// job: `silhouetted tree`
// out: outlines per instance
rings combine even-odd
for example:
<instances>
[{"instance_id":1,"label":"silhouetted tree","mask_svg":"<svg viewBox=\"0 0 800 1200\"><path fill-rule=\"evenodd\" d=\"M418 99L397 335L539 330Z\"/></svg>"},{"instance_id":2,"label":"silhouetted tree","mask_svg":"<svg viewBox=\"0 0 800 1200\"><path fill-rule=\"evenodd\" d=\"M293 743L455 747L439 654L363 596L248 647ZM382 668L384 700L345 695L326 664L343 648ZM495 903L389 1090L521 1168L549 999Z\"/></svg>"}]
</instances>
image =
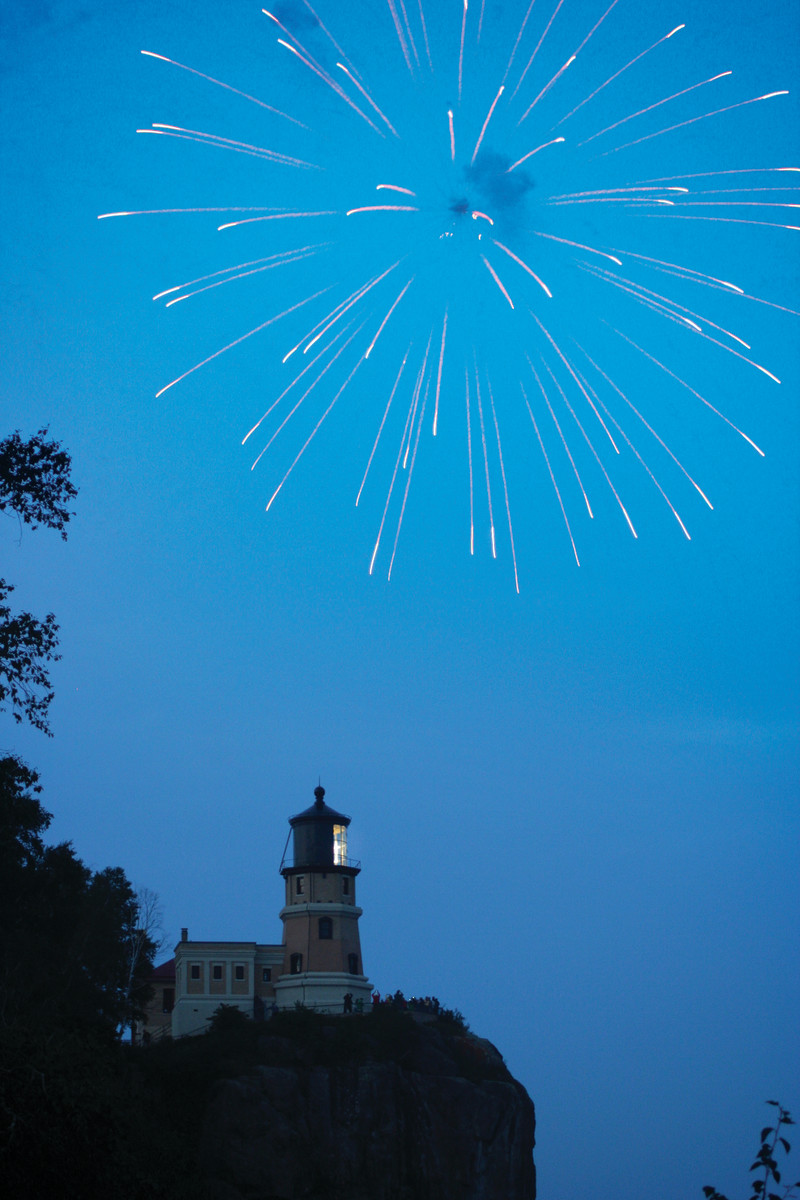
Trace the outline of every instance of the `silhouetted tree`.
<instances>
[{"instance_id":1,"label":"silhouetted tree","mask_svg":"<svg viewBox=\"0 0 800 1200\"><path fill-rule=\"evenodd\" d=\"M12 754L0 758L0 1177L8 1196L81 1196L83 1200L105 1200L110 1195L151 1200L166 1194L152 1189L146 1157L132 1160L130 1129L138 1110L128 1100L130 1086L118 1033L138 1014L147 995L155 947L140 923L141 909L135 892L120 867L94 871L81 861L70 844L46 845L44 835L52 818L41 804L38 774ZM42 429L26 440L17 431L0 442L0 511L16 516L21 525L52 528L64 538L76 490L70 481L71 457ZM9 709L17 723L26 720L49 736L48 709L53 696L48 665L57 659L58 627L51 612L42 621L27 612L13 613L7 601L13 587L0 578L0 712Z\"/></svg>"},{"instance_id":2,"label":"silhouetted tree","mask_svg":"<svg viewBox=\"0 0 800 1200\"><path fill-rule=\"evenodd\" d=\"M66 526L72 514L68 506L78 493L70 479L71 461L69 454L55 440L48 440L46 427L24 440L17 430L0 442L0 512L15 513L19 521L35 529L42 525L57 531L66 539ZM47 714L53 695L49 675L49 664L57 660L58 626L51 612L41 621L28 612L14 613L6 602L14 587L0 577L0 712L9 707L18 724L26 719L36 728L50 736Z\"/></svg>"},{"instance_id":3,"label":"silhouetted tree","mask_svg":"<svg viewBox=\"0 0 800 1200\"><path fill-rule=\"evenodd\" d=\"M71 457L56 440L47 440L48 431L46 427L24 440L18 430L0 441L0 511L12 511L22 521L35 529L40 525L56 530L66 539L66 526L73 513L67 506L77 497L77 490L70 480Z\"/></svg>"},{"instance_id":4,"label":"silhouetted tree","mask_svg":"<svg viewBox=\"0 0 800 1200\"><path fill-rule=\"evenodd\" d=\"M127 973L125 1000L128 1017L127 1022L132 1029L139 1015L139 1007L136 1003L137 989L141 987L141 975L144 961L151 968L155 958L164 948L167 942L162 923L163 915L158 895L155 891L144 887L137 890L133 899L126 949Z\"/></svg>"},{"instance_id":5,"label":"silhouetted tree","mask_svg":"<svg viewBox=\"0 0 800 1200\"><path fill-rule=\"evenodd\" d=\"M119 1033L139 1011L148 994L155 945L140 937L135 970L131 970L130 945L137 932L139 910L134 890L120 867L93 871L81 861L69 843L46 845L43 836L52 819L38 798L40 790L37 774L14 756L0 758L0 1062L0 1170L9 1194L97 1197L120 1194L112 1177L115 1165L126 1152L126 1132L120 1116L125 1087ZM149 1195L145 1188L130 1195Z\"/></svg>"},{"instance_id":6,"label":"silhouetted tree","mask_svg":"<svg viewBox=\"0 0 800 1200\"><path fill-rule=\"evenodd\" d=\"M69 842L47 847L41 837L52 819L38 800L38 774L13 756L0 759L0 912L0 988L3 996L0 1018L7 1026L19 1024L29 1028L84 1028L113 1039L118 1028L136 1018L146 997L156 944L140 926L140 909L136 894L121 868L107 868L94 873L78 858ZM131 945L136 944L136 960L131 962Z\"/></svg>"},{"instance_id":7,"label":"silhouetted tree","mask_svg":"<svg viewBox=\"0 0 800 1200\"><path fill-rule=\"evenodd\" d=\"M230 1004L220 1004L208 1020L209 1027L207 1032L211 1034L220 1035L234 1034L241 1031L252 1031L252 1023L248 1017L238 1006Z\"/></svg>"},{"instance_id":8,"label":"silhouetted tree","mask_svg":"<svg viewBox=\"0 0 800 1200\"><path fill-rule=\"evenodd\" d=\"M51 736L47 716L53 696L47 664L58 660L61 656L56 652L58 628L54 614L49 612L42 622L28 612L13 613L6 600L14 588L4 580L0 579L0 711L5 711L9 702L15 721L20 724L24 717L36 728Z\"/></svg>"}]
</instances>

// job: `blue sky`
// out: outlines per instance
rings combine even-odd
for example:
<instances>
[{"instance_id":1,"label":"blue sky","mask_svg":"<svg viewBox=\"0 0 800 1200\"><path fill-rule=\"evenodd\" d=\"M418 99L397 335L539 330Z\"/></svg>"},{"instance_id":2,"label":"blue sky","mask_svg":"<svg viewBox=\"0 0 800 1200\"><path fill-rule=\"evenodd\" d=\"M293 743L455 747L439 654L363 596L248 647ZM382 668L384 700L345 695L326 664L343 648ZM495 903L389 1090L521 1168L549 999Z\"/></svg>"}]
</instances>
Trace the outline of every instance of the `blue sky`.
<instances>
[{"instance_id":1,"label":"blue sky","mask_svg":"<svg viewBox=\"0 0 800 1200\"><path fill-rule=\"evenodd\" d=\"M556 7L537 0L472 174L466 169L527 7L487 3L477 44L478 2L469 6L461 103L456 89L462 6L425 4L434 74L426 66L417 5L406 3L422 64L408 72L387 5L313 6L399 134L382 138L282 46L258 3L29 4L5 18L4 238L5 426L31 432L43 424L71 450L80 497L68 544L3 523L3 564L22 606L57 613L63 634L51 742L6 722L4 744L41 769L54 830L94 866L116 864L161 895L170 936L277 939L286 817L308 805L319 776L333 805L352 815L366 969L379 988L436 993L497 1043L537 1104L540 1195L546 1200L694 1196L707 1181L740 1195L765 1098L797 1107L798 376L797 245L792 210L752 202L795 203L800 191L719 193L721 188L791 188L798 175L764 170L798 165L795 10L787 2L642 6L623 0L520 126L516 120L580 44L607 5L564 0L516 98L509 96ZM364 326L251 472L285 405L243 446L241 440L311 355L281 358L330 308L398 261L329 353ZM445 306L449 315L437 434L431 434L436 372L426 372L428 398L391 581L386 578L408 471L401 464L373 574L370 560L428 335L436 362ZM166 309L149 298L168 287L289 249L324 244L312 257L216 288ZM97 220L106 211L237 206L334 213L216 230L229 216L205 212ZM306 170L185 140L135 134L155 122L201 130L318 164ZM552 203L553 196L636 186L680 174L676 204ZM268 500L408 279L408 292L266 514ZM287 24L331 73L338 54L302 8L282 6ZM770 370L781 383L640 300L655 294L700 315L701 330ZM200 360L323 287L330 289L162 393L157 392ZM602 151L710 111L785 88L791 94L751 104L604 156ZM185 63L299 118L307 130L139 50ZM608 410L619 454L535 318ZM684 21L686 26L564 122L560 119L630 59ZM733 72L580 147L579 142L629 114L729 69ZM583 352L624 392L712 501L713 511ZM727 281L771 306L649 266L634 253ZM400 362L412 348L358 507L354 503ZM510 163L557 135L566 139L527 160L518 198L501 190ZM500 432L519 577L517 596L489 386ZM481 390L497 554L492 558L475 370ZM543 380L594 513L592 519L526 354ZM475 554L471 555L465 369L470 379ZM681 377L764 450L764 457L651 359ZM685 522L689 539L611 418L617 419ZM581 566L520 390L521 381L542 435ZM420 212L344 214L351 208L407 200ZM620 256L621 264L537 236L534 230ZM552 299L495 242L511 248L550 288ZM583 266L613 271L639 299ZM446 109L455 111L456 159L451 161ZM482 260L487 258L515 303L512 311ZM633 539L604 469L638 532ZM375 192L378 182L417 193Z\"/></svg>"}]
</instances>

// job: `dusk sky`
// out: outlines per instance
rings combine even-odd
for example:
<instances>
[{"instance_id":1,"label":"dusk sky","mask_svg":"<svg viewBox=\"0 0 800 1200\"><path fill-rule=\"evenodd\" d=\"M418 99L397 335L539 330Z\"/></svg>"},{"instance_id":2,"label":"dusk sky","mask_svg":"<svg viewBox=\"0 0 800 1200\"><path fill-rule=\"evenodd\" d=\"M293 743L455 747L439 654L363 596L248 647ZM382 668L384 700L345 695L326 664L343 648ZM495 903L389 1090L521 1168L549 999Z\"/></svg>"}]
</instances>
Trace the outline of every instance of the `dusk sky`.
<instances>
[{"instance_id":1,"label":"dusk sky","mask_svg":"<svg viewBox=\"0 0 800 1200\"><path fill-rule=\"evenodd\" d=\"M160 894L168 938L279 940L286 819L310 804L319 779L332 806L352 816L365 970L378 989L436 995L495 1042L536 1103L540 1200L699 1200L704 1183L742 1197L767 1098L800 1111L798 888L798 500L799 277L798 12L792 0L617 1L591 0L536 0L525 25L527 0L470 0L461 53L462 0L395 1L375 0L277 4L284 33L255 0L50 0L5 5L3 52L4 432L49 429L70 451L79 495L68 541L2 521L2 560L17 606L58 615L63 658L54 671L53 739L3 720L2 746L40 770L54 839L70 839L90 866L121 865L135 884ZM277 40L301 43L339 92ZM317 376L319 380L251 471L253 462ZM104 218L100 214L167 209L221 210ZM244 437L305 367L309 367L249 439ZM304 348L350 298L355 301L305 354ZM383 204L416 211L347 212Z\"/></svg>"}]
</instances>

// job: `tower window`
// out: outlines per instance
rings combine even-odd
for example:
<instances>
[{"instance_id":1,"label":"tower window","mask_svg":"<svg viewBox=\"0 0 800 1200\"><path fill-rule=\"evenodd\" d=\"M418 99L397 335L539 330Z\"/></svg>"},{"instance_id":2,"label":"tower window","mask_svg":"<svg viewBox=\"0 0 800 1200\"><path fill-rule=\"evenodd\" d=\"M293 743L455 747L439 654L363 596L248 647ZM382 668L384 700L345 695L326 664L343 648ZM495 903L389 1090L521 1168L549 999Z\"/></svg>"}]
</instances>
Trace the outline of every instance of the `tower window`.
<instances>
[{"instance_id":1,"label":"tower window","mask_svg":"<svg viewBox=\"0 0 800 1200\"><path fill-rule=\"evenodd\" d=\"M320 917L318 923L318 935L320 940L330 940L333 936L333 923L331 917Z\"/></svg>"},{"instance_id":2,"label":"tower window","mask_svg":"<svg viewBox=\"0 0 800 1200\"><path fill-rule=\"evenodd\" d=\"M342 894L347 897L350 893L350 880L349 876L342 876Z\"/></svg>"},{"instance_id":3,"label":"tower window","mask_svg":"<svg viewBox=\"0 0 800 1200\"><path fill-rule=\"evenodd\" d=\"M238 981L244 981L245 977L245 967L241 964L237 964L234 969L235 971L235 979Z\"/></svg>"},{"instance_id":4,"label":"tower window","mask_svg":"<svg viewBox=\"0 0 800 1200\"><path fill-rule=\"evenodd\" d=\"M304 894L304 876L299 874L296 878L296 894L300 895Z\"/></svg>"},{"instance_id":5,"label":"tower window","mask_svg":"<svg viewBox=\"0 0 800 1200\"><path fill-rule=\"evenodd\" d=\"M271 982L271 968L262 968L262 982L266 983Z\"/></svg>"},{"instance_id":6,"label":"tower window","mask_svg":"<svg viewBox=\"0 0 800 1200\"><path fill-rule=\"evenodd\" d=\"M299 953L291 954L290 963L290 974L298 974L302 973L303 956Z\"/></svg>"},{"instance_id":7,"label":"tower window","mask_svg":"<svg viewBox=\"0 0 800 1200\"><path fill-rule=\"evenodd\" d=\"M212 968L212 974L213 980L217 981L221 981L223 977L223 966L220 964L214 964Z\"/></svg>"},{"instance_id":8,"label":"tower window","mask_svg":"<svg viewBox=\"0 0 800 1200\"><path fill-rule=\"evenodd\" d=\"M190 976L192 980L199 980L201 976L200 975L200 964L191 964L190 969Z\"/></svg>"},{"instance_id":9,"label":"tower window","mask_svg":"<svg viewBox=\"0 0 800 1200\"><path fill-rule=\"evenodd\" d=\"M359 968L358 955L352 953L348 955L348 971L352 974L359 974L358 966Z\"/></svg>"}]
</instances>

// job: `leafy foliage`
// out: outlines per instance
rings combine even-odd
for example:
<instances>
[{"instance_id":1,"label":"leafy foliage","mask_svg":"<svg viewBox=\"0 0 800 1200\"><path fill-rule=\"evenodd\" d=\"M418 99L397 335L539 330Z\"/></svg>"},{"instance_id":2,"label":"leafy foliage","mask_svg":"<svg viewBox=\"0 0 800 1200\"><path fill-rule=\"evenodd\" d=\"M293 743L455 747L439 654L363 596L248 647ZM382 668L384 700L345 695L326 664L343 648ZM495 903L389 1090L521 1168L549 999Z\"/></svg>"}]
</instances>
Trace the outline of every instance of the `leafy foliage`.
<instances>
[{"instance_id":1,"label":"leafy foliage","mask_svg":"<svg viewBox=\"0 0 800 1200\"><path fill-rule=\"evenodd\" d=\"M127 1134L121 1123L120 1099L125 1090L117 1034L146 1001L155 945L147 940L141 945L135 971L131 972L130 945L137 932L139 909L136 895L120 867L92 871L77 856L69 843L46 846L43 836L52 819L39 800L40 787L37 773L13 756L0 757L0 1121L0 1170L10 1183L10 1194L105 1196L117 1193L109 1176L111 1164L124 1161ZM104 1164L99 1157L109 1148L110 1158ZM141 1197L153 1194L143 1187ZM38 1186L24 1187L32 1179Z\"/></svg>"},{"instance_id":2,"label":"leafy foliage","mask_svg":"<svg viewBox=\"0 0 800 1200\"><path fill-rule=\"evenodd\" d=\"M209 1033L220 1034L234 1033L244 1030L248 1030L252 1025L252 1021L238 1006L230 1004L220 1004L209 1019Z\"/></svg>"},{"instance_id":3,"label":"leafy foliage","mask_svg":"<svg viewBox=\"0 0 800 1200\"><path fill-rule=\"evenodd\" d=\"M48 440L46 427L24 440L17 430L0 442L0 511L15 513L19 520L35 529L42 525L57 531L66 539L66 526L72 514L68 506L78 493L70 479L71 461L69 454L55 440ZM47 665L57 660L58 626L51 612L41 621L28 612L13 613L7 601L13 587L4 579L0 579L0 713L9 706L16 722L29 721L32 726L49 735L47 715L53 697Z\"/></svg>"},{"instance_id":4,"label":"leafy foliage","mask_svg":"<svg viewBox=\"0 0 800 1200\"><path fill-rule=\"evenodd\" d=\"M17 430L0 442L0 511L12 511L24 522L35 529L40 525L56 530L66 539L66 526L73 514L67 506L77 495L77 490L70 480L71 458L56 440L47 440L48 429L44 427L25 441Z\"/></svg>"},{"instance_id":5,"label":"leafy foliage","mask_svg":"<svg viewBox=\"0 0 800 1200\"><path fill-rule=\"evenodd\" d=\"M800 1188L800 1181L785 1186L781 1193L769 1190L772 1184L781 1185L781 1174L776 1155L779 1143L785 1155L791 1151L790 1143L780 1132L782 1127L795 1124L789 1112L776 1101L770 1099L767 1104L779 1110L775 1126L767 1126L762 1129L760 1135L760 1146L750 1170L759 1174L751 1182L752 1190L750 1200L790 1200L797 1195ZM728 1200L715 1187L708 1185L702 1188L706 1200Z\"/></svg>"},{"instance_id":6,"label":"leafy foliage","mask_svg":"<svg viewBox=\"0 0 800 1200\"><path fill-rule=\"evenodd\" d=\"M0 911L4 912L0 934L0 988L4 997L0 1017L5 1023L52 1028L83 1028L113 1038L117 1027L140 1009L148 991L146 981L152 970L154 943L145 944L131 979L129 946L137 931L138 907L135 894L121 867L92 872L78 857L69 843L46 847L41 836L51 820L37 798L39 787L37 774L12 755L0 760Z\"/></svg>"},{"instance_id":7,"label":"leafy foliage","mask_svg":"<svg viewBox=\"0 0 800 1200\"><path fill-rule=\"evenodd\" d=\"M49 612L42 622L27 612L13 613L5 602L14 588L4 580L0 579L0 711L4 711L10 701L12 715L18 724L27 719L31 725L50 736L47 714L54 694L51 688L47 664L58 660L61 656L56 652L58 628L54 615Z\"/></svg>"},{"instance_id":8,"label":"leafy foliage","mask_svg":"<svg viewBox=\"0 0 800 1200\"><path fill-rule=\"evenodd\" d=\"M85 1200L121 1195L118 1182L123 1178L125 1200L180 1200L181 1188L154 1186L151 1156L141 1153L132 1131L141 1117L133 1097L136 1089L118 1040L120 1028L135 1017L146 1000L155 946L147 931L140 928L142 905L120 867L93 871L80 860L69 843L47 846L43 838L52 818L41 804L38 774L12 754L0 758L0 1174L7 1195L81 1196ZM26 441L17 432L0 442L0 510L35 528L42 525L65 535L76 490L70 481L70 456L42 430ZM57 626L51 613L41 621L26 612L13 614L7 602L12 586L0 578L0 712L9 706L17 723L25 719L48 735L47 713L52 697L47 665L57 659ZM180 1161L179 1147L169 1143L163 1154L171 1161Z\"/></svg>"},{"instance_id":9,"label":"leafy foliage","mask_svg":"<svg viewBox=\"0 0 800 1200\"><path fill-rule=\"evenodd\" d=\"M43 854L44 848L41 835L51 822L51 815L45 811L37 797L41 790L38 780L38 774L14 755L0 758L0 858L0 889L13 873L28 867Z\"/></svg>"},{"instance_id":10,"label":"leafy foliage","mask_svg":"<svg viewBox=\"0 0 800 1200\"><path fill-rule=\"evenodd\" d=\"M457 1030L464 1032L469 1031L469 1025L463 1014L457 1009L442 1008L438 1015L440 1023L453 1026Z\"/></svg>"}]
</instances>

